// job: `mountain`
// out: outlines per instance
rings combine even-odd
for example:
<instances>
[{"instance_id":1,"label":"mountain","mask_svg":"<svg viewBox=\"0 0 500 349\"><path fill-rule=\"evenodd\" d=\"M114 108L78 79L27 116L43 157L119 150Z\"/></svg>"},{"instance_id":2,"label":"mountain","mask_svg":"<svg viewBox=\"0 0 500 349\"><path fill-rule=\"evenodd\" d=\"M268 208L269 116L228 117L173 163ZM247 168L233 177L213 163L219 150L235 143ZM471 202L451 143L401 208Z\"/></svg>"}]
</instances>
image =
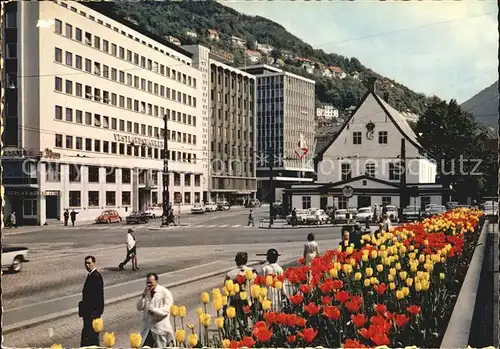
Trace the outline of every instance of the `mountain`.
<instances>
[{"instance_id":1,"label":"mountain","mask_svg":"<svg viewBox=\"0 0 500 349\"><path fill-rule=\"evenodd\" d=\"M498 81L481 91L465 102L461 104L463 110L471 113L476 119L480 123L487 127L490 127L494 129L498 129L498 118L499 98Z\"/></svg>"},{"instance_id":2,"label":"mountain","mask_svg":"<svg viewBox=\"0 0 500 349\"><path fill-rule=\"evenodd\" d=\"M260 16L250 16L242 14L213 0L199 1L188 0L182 1L163 1L145 0L133 2L123 0L115 2L105 1L82 1L82 3L105 15L135 24L160 37L172 36L180 40L182 44L201 44L208 47L213 46L234 54L234 66L242 66L246 64L245 49L258 50L256 43L269 45L274 49L262 58L268 62L280 63L283 69L316 80L316 98L318 102L334 104L341 111L359 103L366 90L362 81L371 76L375 76L380 80L379 94L388 93L392 105L402 112L423 113L429 100L424 94L415 92L396 82L381 76L365 66L356 58L350 58L316 49L290 33L281 25ZM345 73L345 76L334 78L323 76L327 67L332 67ZM232 35L246 40L246 48L235 48L231 43ZM220 41L209 40L205 35L208 29L216 30L220 36ZM307 72L303 62L310 62L314 67ZM197 33L197 37L193 37L193 33Z\"/></svg>"}]
</instances>

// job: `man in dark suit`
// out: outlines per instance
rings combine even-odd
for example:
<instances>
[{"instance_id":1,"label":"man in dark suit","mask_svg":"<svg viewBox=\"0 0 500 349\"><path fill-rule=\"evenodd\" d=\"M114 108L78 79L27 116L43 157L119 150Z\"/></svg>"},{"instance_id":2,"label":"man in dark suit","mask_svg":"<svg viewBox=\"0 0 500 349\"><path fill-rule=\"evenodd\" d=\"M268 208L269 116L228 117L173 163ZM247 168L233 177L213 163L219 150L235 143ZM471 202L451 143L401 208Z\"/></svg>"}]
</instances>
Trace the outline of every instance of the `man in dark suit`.
<instances>
[{"instance_id":1,"label":"man in dark suit","mask_svg":"<svg viewBox=\"0 0 500 349\"><path fill-rule=\"evenodd\" d=\"M99 334L94 331L92 324L93 320L102 316L104 308L104 287L102 275L96 270L96 260L94 256L87 256L85 259L85 267L88 273L82 292L82 301L80 301L78 305L79 309L79 315L83 320L83 327L81 335L81 347L88 346L99 346Z\"/></svg>"}]
</instances>

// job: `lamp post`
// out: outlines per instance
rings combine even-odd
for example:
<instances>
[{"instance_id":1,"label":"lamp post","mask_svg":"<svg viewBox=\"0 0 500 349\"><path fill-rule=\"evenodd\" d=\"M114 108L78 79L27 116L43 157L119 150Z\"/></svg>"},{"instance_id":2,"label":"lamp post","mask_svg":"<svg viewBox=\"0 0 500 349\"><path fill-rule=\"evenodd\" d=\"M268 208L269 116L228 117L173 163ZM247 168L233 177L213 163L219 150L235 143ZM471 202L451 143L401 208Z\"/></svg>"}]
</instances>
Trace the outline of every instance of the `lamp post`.
<instances>
[{"instance_id":1,"label":"lamp post","mask_svg":"<svg viewBox=\"0 0 500 349\"><path fill-rule=\"evenodd\" d=\"M163 148L163 174L162 178L163 188L163 203L162 226L168 225L168 215L170 207L169 183L169 179L168 156L168 122L167 115L164 115L164 122L163 139L164 143Z\"/></svg>"}]
</instances>

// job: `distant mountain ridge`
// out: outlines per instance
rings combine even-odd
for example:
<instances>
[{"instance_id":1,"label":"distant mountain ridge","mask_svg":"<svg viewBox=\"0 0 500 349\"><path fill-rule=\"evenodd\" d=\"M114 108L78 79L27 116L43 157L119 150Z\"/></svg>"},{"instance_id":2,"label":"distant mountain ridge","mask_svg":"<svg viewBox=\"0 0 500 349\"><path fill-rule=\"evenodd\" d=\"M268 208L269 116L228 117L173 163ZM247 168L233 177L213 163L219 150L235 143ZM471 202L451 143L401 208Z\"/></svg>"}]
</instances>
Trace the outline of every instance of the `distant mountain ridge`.
<instances>
[{"instance_id":1,"label":"distant mountain ridge","mask_svg":"<svg viewBox=\"0 0 500 349\"><path fill-rule=\"evenodd\" d=\"M479 123L489 128L498 129L498 118L499 98L498 81L478 93L465 102L461 104L463 110L471 113Z\"/></svg>"}]
</instances>

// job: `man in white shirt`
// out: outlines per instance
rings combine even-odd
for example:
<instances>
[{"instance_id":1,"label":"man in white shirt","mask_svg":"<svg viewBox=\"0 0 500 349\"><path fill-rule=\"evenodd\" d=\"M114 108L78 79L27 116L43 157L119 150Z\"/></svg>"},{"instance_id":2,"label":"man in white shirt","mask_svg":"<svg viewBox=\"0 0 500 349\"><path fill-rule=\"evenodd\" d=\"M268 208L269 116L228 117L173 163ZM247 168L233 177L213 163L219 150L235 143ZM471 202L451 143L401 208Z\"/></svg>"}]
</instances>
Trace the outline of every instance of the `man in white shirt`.
<instances>
[{"instance_id":1,"label":"man in white shirt","mask_svg":"<svg viewBox=\"0 0 500 349\"><path fill-rule=\"evenodd\" d=\"M141 336L143 340L142 346L147 346L157 348L173 347L175 345L174 340L174 334L172 326L170 322L170 309L174 302L172 294L167 288L158 285L158 275L155 273L148 273L146 279L146 287L140 299L137 304L137 309L143 312L143 327L141 332Z\"/></svg>"},{"instance_id":2,"label":"man in white shirt","mask_svg":"<svg viewBox=\"0 0 500 349\"><path fill-rule=\"evenodd\" d=\"M276 249L272 248L267 251L266 262L262 269L261 275L266 276L270 275L275 276L281 276L283 273L283 268L277 264L278 258L280 255ZM271 300L272 304L273 311L281 311L283 305L282 298L286 293L286 289L287 285L283 284L282 290L278 290L273 287L268 287L268 299Z\"/></svg>"},{"instance_id":3,"label":"man in white shirt","mask_svg":"<svg viewBox=\"0 0 500 349\"><path fill-rule=\"evenodd\" d=\"M135 230L133 228L129 228L128 230L127 237L127 252L125 260L121 263L119 265L119 271L123 270L125 265L131 260L132 262L132 270L137 271L139 270L137 263L136 241L134 234L133 233Z\"/></svg>"},{"instance_id":4,"label":"man in white shirt","mask_svg":"<svg viewBox=\"0 0 500 349\"><path fill-rule=\"evenodd\" d=\"M386 213L384 216L384 230L385 232L389 232L392 228L391 221L388 215Z\"/></svg>"},{"instance_id":5,"label":"man in white shirt","mask_svg":"<svg viewBox=\"0 0 500 349\"><path fill-rule=\"evenodd\" d=\"M224 281L229 280L233 280L231 281L235 282L238 275L245 275L246 270L252 268L247 267L248 259L248 253L246 252L238 252L235 257L235 261L237 266L236 268L228 272Z\"/></svg>"}]
</instances>

